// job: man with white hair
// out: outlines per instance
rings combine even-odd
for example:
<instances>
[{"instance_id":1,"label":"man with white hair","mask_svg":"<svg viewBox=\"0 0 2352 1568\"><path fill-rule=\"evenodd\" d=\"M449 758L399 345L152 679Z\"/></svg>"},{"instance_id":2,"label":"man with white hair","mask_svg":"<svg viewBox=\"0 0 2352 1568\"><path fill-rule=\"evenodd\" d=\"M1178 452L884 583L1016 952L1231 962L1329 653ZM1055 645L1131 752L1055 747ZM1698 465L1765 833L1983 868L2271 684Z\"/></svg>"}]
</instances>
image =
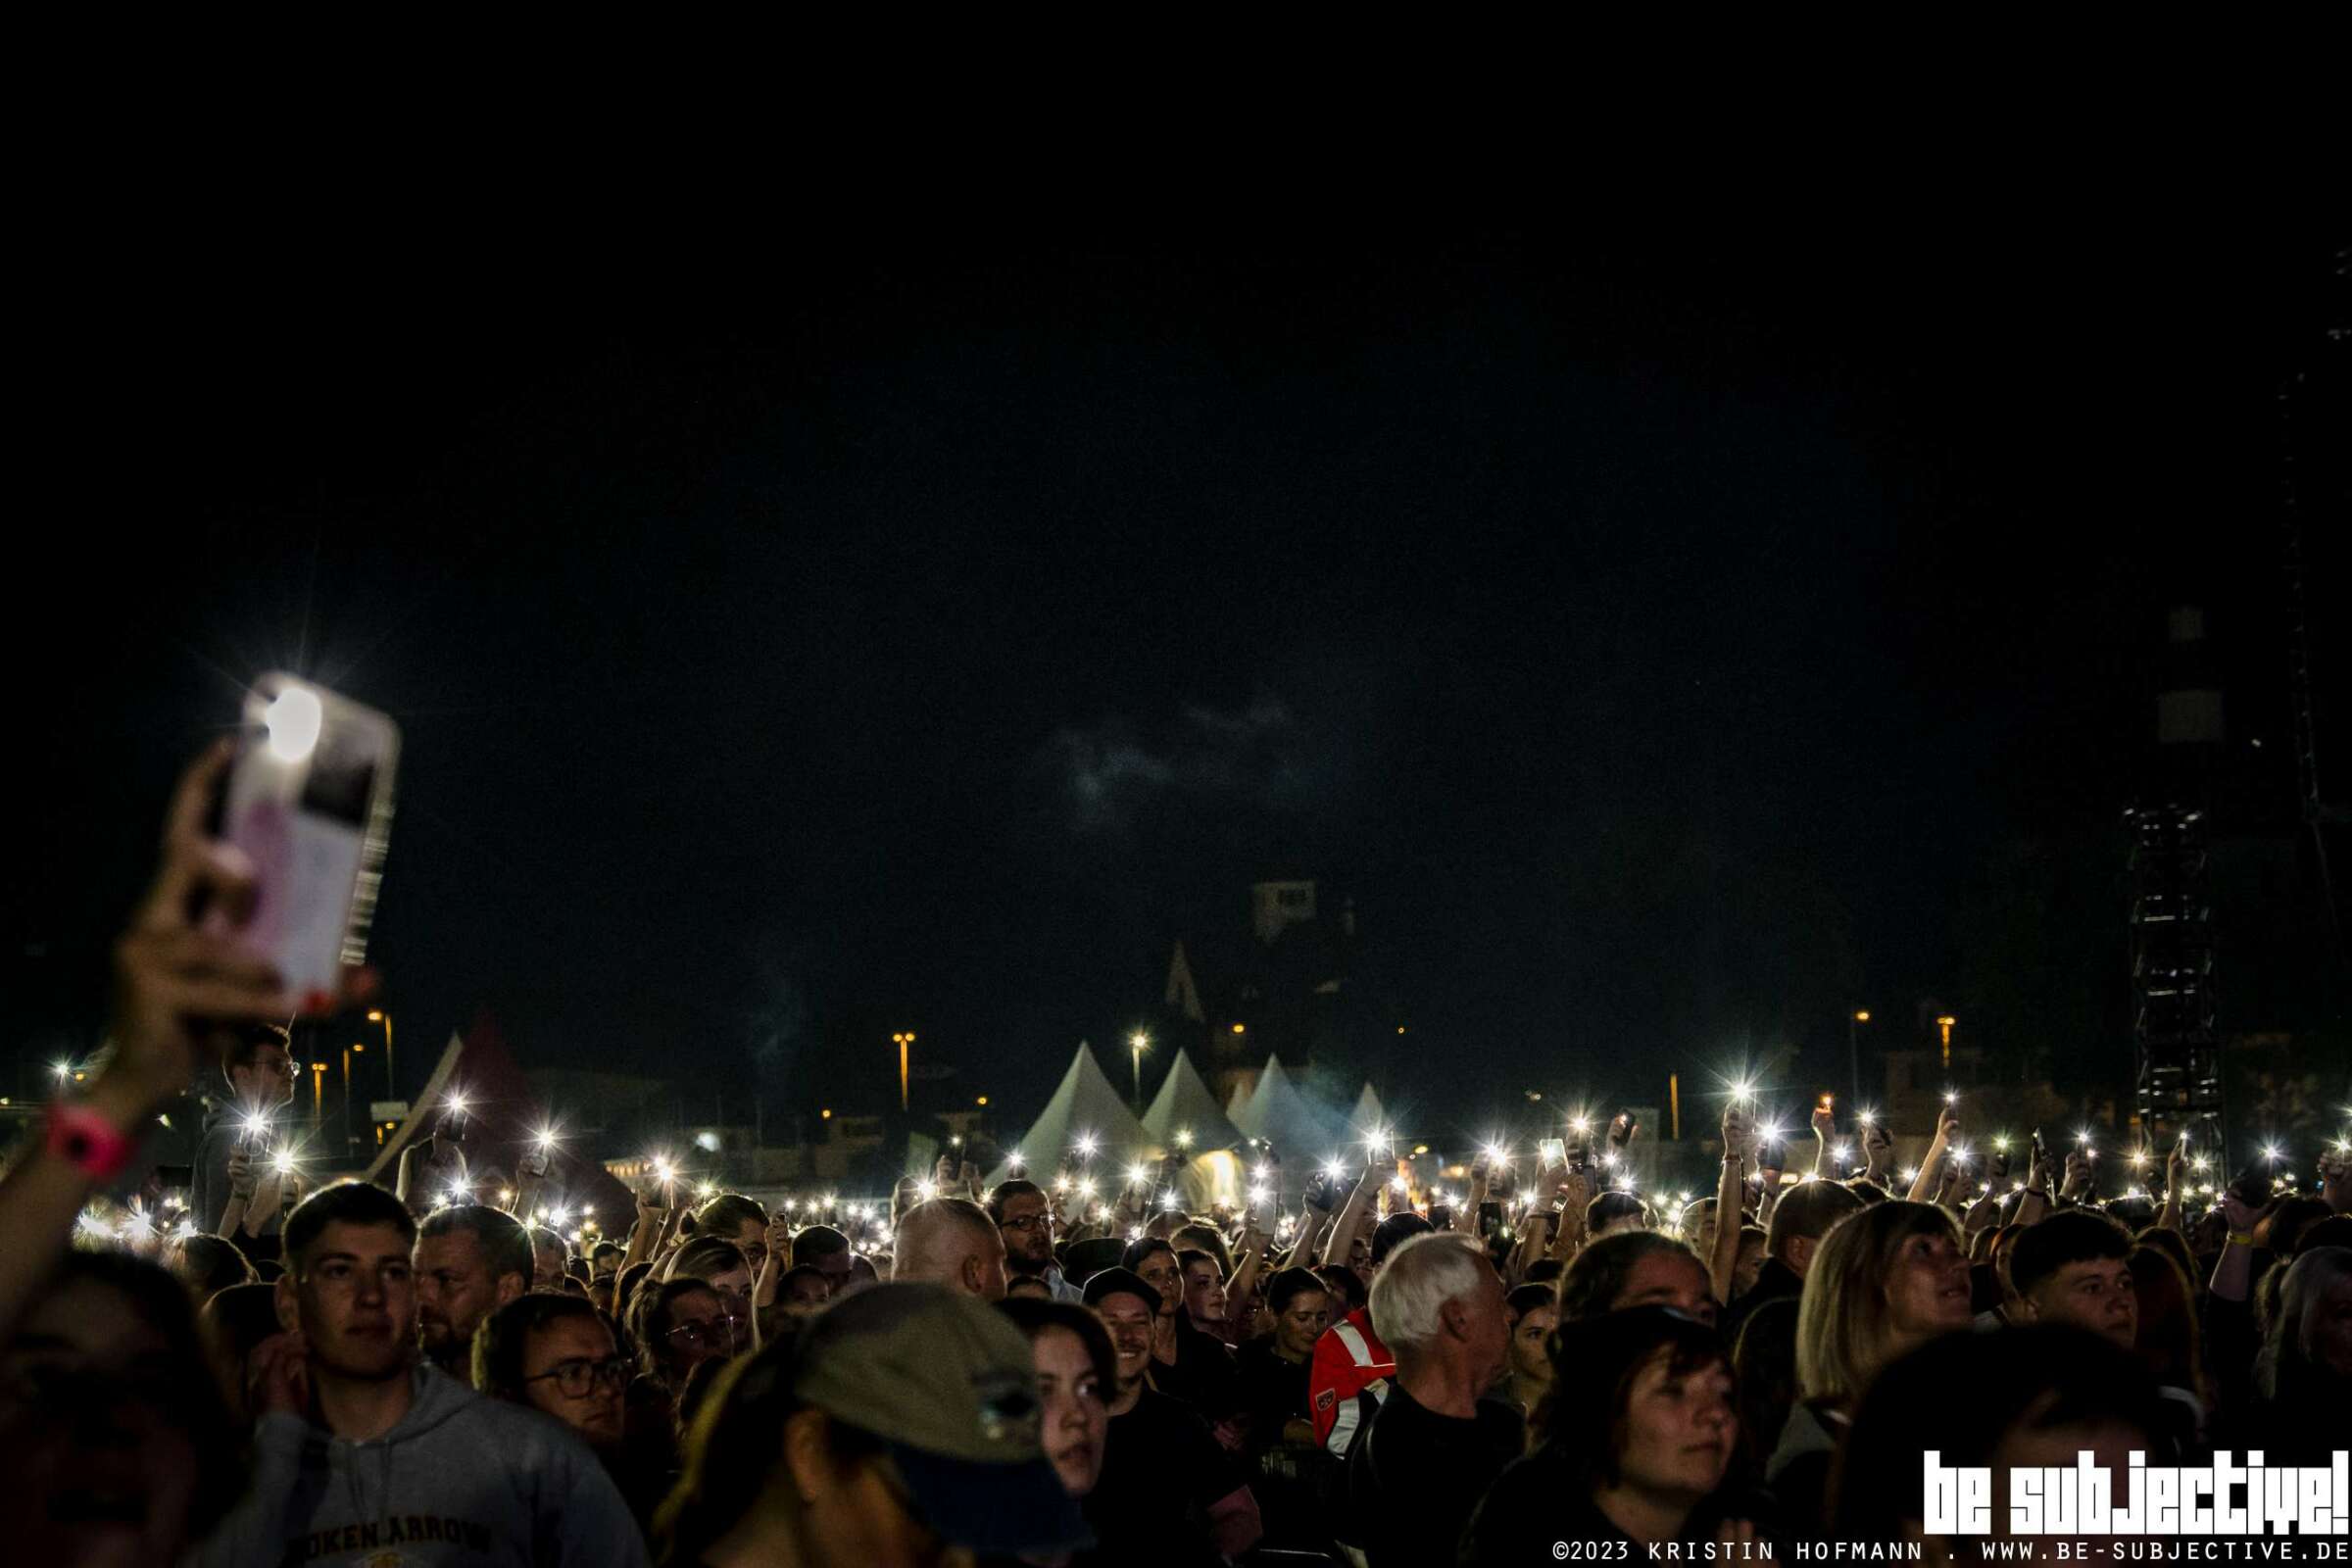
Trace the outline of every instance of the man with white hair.
<instances>
[{"instance_id":1,"label":"man with white hair","mask_svg":"<svg viewBox=\"0 0 2352 1568\"><path fill-rule=\"evenodd\" d=\"M1507 1364L1509 1342L1501 1281L1475 1238L1438 1232L1413 1238L1392 1251L1371 1288L1369 1309L1374 1329L1396 1356L1396 1370L1388 1395L1349 1461L1350 1530L1372 1567L1452 1562L1464 1528L1484 1492L1524 1446L1525 1421L1513 1405L1483 1397Z\"/></svg>"},{"instance_id":2,"label":"man with white hair","mask_svg":"<svg viewBox=\"0 0 2352 1568\"><path fill-rule=\"evenodd\" d=\"M892 1269L893 1282L917 1281L936 1283L991 1302L1004 1300L1006 1292L1005 1246L1001 1233L984 1208L966 1198L940 1198L917 1203L906 1211L897 1227Z\"/></svg>"}]
</instances>

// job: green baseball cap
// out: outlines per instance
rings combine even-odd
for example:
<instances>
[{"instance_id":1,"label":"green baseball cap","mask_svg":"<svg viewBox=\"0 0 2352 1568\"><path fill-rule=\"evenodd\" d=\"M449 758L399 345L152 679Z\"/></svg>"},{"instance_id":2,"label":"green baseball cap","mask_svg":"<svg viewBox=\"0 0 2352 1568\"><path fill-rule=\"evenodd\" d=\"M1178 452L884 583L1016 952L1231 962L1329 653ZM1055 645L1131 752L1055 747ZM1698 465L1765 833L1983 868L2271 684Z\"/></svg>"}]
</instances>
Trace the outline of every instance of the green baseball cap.
<instances>
[{"instance_id":1,"label":"green baseball cap","mask_svg":"<svg viewBox=\"0 0 2352 1568\"><path fill-rule=\"evenodd\" d=\"M1092 1544L1091 1533L1044 1452L1034 1358L1026 1337L1004 1315L978 1298L929 1284L888 1282L837 1300L808 1325L795 1389L802 1402L884 1441L920 1517L945 1540L988 1555L1069 1549Z\"/></svg>"}]
</instances>

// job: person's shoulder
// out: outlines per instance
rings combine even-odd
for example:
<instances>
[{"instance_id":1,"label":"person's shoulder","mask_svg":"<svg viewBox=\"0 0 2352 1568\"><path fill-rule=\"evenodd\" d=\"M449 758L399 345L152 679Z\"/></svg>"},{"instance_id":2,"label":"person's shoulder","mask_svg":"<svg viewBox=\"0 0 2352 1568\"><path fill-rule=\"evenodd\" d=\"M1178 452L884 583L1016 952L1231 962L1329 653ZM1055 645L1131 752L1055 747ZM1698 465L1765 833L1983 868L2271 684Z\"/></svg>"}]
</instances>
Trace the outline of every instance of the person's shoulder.
<instances>
[{"instance_id":1,"label":"person's shoulder","mask_svg":"<svg viewBox=\"0 0 2352 1568\"><path fill-rule=\"evenodd\" d=\"M1557 1449L1547 1446L1510 1461L1484 1492L1465 1526L1459 1560L1466 1563L1523 1562L1539 1541L1595 1542L1607 1539L1606 1533L1593 1530L1584 1516L1592 1506L1575 1491L1568 1461Z\"/></svg>"},{"instance_id":2,"label":"person's shoulder","mask_svg":"<svg viewBox=\"0 0 2352 1568\"><path fill-rule=\"evenodd\" d=\"M1516 1404L1489 1396L1476 1401L1475 1415L1483 1436L1506 1440L1515 1446L1524 1444L1527 1422L1524 1414Z\"/></svg>"},{"instance_id":3,"label":"person's shoulder","mask_svg":"<svg viewBox=\"0 0 2352 1568\"><path fill-rule=\"evenodd\" d=\"M448 1380L463 1398L447 1418L453 1425L463 1423L470 1442L480 1442L514 1467L573 1466L593 1458L582 1440L570 1428L538 1410L475 1392L452 1378Z\"/></svg>"}]
</instances>

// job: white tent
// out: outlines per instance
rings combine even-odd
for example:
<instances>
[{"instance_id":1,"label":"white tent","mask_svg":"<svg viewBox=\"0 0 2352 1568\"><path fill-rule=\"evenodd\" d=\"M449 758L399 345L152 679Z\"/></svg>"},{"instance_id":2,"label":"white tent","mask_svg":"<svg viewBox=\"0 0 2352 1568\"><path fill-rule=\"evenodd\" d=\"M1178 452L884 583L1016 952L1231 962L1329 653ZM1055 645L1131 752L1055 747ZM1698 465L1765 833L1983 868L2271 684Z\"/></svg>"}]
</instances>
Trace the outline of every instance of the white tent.
<instances>
[{"instance_id":1,"label":"white tent","mask_svg":"<svg viewBox=\"0 0 2352 1568\"><path fill-rule=\"evenodd\" d=\"M1269 1058L1243 1115L1233 1118L1244 1134L1271 1142L1287 1164L1302 1168L1338 1151L1348 1138L1338 1119L1322 1111L1301 1092L1277 1059Z\"/></svg>"},{"instance_id":2,"label":"white tent","mask_svg":"<svg viewBox=\"0 0 2352 1568\"><path fill-rule=\"evenodd\" d=\"M1156 1157L1161 1144L1135 1117L1096 1061L1089 1046L1081 1042L1061 1082L1044 1109L1023 1136L1006 1147L1007 1158L986 1177L990 1186L1020 1173L1044 1181L1064 1165L1074 1165L1076 1142L1083 1136L1095 1139L1097 1168L1117 1168L1138 1157ZM1023 1158L1017 1173L1009 1156L1017 1152Z\"/></svg>"},{"instance_id":3,"label":"white tent","mask_svg":"<svg viewBox=\"0 0 2352 1568\"><path fill-rule=\"evenodd\" d=\"M1240 1145L1246 1136L1228 1119L1187 1054L1180 1053L1166 1075L1153 1102L1141 1120L1144 1127L1163 1146L1200 1152ZM1178 1133L1189 1133L1189 1140L1179 1139Z\"/></svg>"},{"instance_id":4,"label":"white tent","mask_svg":"<svg viewBox=\"0 0 2352 1568\"><path fill-rule=\"evenodd\" d=\"M1357 1138L1367 1136L1375 1130L1389 1128L1387 1113L1370 1083L1363 1085L1350 1116L1352 1129Z\"/></svg>"}]
</instances>

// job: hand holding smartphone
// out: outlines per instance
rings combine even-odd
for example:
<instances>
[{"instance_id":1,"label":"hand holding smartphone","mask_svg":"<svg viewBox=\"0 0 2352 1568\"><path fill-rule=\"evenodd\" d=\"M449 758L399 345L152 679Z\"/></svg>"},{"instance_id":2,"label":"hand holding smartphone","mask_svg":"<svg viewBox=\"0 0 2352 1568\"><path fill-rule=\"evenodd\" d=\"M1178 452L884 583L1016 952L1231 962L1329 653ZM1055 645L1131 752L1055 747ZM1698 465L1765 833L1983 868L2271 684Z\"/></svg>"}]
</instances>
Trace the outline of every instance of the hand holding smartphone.
<instances>
[{"instance_id":1,"label":"hand holding smartphone","mask_svg":"<svg viewBox=\"0 0 2352 1568\"><path fill-rule=\"evenodd\" d=\"M234 931L244 946L273 963L284 987L310 1011L324 1010L341 992L344 967L363 961L389 832L400 734L389 717L324 688L279 672L262 676L245 700L243 734L220 800L220 836L243 854L254 876L250 908Z\"/></svg>"}]
</instances>

